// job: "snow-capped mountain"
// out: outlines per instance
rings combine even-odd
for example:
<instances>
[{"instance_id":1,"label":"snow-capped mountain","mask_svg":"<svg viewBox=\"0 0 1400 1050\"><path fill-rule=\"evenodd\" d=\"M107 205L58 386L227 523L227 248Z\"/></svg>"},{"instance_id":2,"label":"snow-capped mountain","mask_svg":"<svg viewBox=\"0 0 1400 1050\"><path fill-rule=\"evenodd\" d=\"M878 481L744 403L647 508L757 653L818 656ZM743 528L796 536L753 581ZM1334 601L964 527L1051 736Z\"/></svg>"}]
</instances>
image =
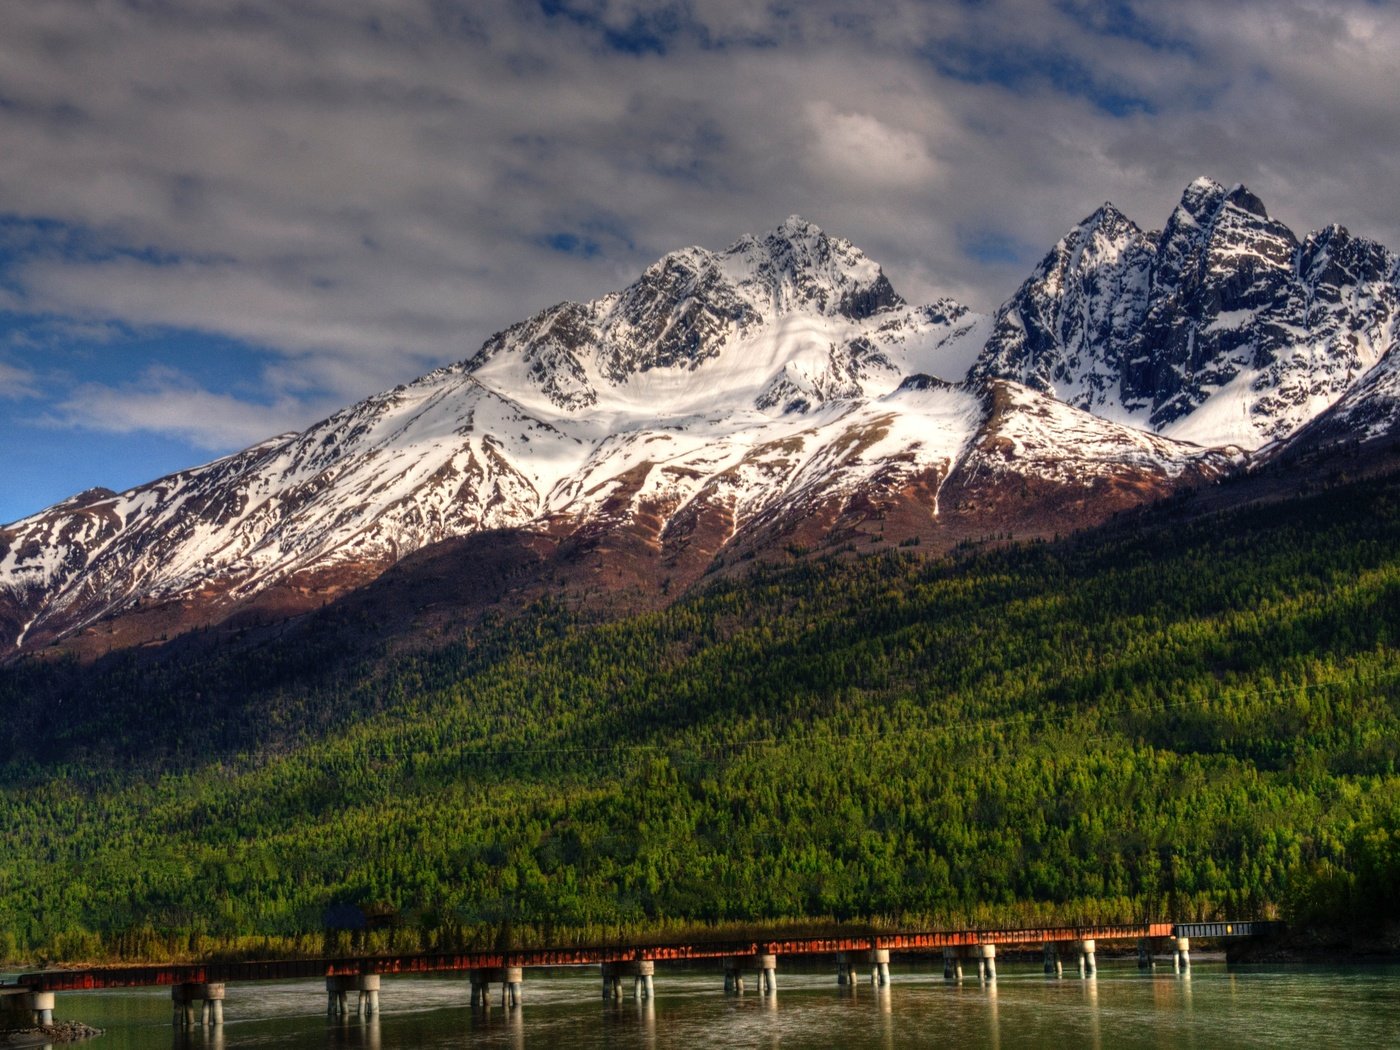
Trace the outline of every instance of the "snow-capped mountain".
<instances>
[{"instance_id":1,"label":"snow-capped mountain","mask_svg":"<svg viewBox=\"0 0 1400 1050\"><path fill-rule=\"evenodd\" d=\"M1012 298L996 312L993 334L974 366L974 374L1015 379L1089 411L1202 445L1234 444L1251 449L1286 437L1339 399L1397 343L1400 299L1395 257L1383 247L1334 225L1299 241L1286 226L1270 218L1263 203L1243 185L1229 189L1204 177L1190 184L1160 234L1146 233L1108 203L1064 236Z\"/></svg>"},{"instance_id":2,"label":"snow-capped mountain","mask_svg":"<svg viewBox=\"0 0 1400 1050\"><path fill-rule=\"evenodd\" d=\"M988 534L1061 532L1236 469L1264 438L1288 433L1345 394L1395 340L1396 262L1385 250L1334 228L1298 244L1246 191L1195 182L1160 237L1149 236L1107 205L1060 242L1016 296L990 319L949 300L912 307L864 253L797 217L719 253L692 247L663 257L626 288L589 303L562 303L494 336L465 360L352 406L310 428L121 493L95 489L0 529L0 657L66 639L93 640L83 652L144 641L255 610L277 617L316 607L374 579L410 554L443 541L509 536L529 546L537 582L586 578L586 587L670 588L758 555L917 541L939 548Z\"/></svg>"}]
</instances>

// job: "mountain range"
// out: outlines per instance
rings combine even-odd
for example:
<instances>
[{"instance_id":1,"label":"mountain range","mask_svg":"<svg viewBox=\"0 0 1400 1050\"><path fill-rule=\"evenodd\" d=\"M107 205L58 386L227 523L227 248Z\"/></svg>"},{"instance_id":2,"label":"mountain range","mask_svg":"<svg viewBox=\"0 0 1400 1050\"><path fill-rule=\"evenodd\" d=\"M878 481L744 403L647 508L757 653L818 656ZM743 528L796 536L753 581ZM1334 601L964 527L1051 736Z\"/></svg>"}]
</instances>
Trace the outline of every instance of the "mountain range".
<instances>
[{"instance_id":1,"label":"mountain range","mask_svg":"<svg viewBox=\"0 0 1400 1050\"><path fill-rule=\"evenodd\" d=\"M1298 239L1247 189L1196 179L1160 231L1145 231L1108 203L1064 235L1008 301L988 317L948 299L912 306L859 248L795 216L762 237L745 237L721 253L692 247L664 256L626 288L589 303L561 303L491 337L467 359L346 408L316 425L126 491L91 490L0 529L0 660L46 648L91 655L200 628L277 621L344 598L383 578L433 580L433 599L485 607L512 594L569 593L584 601L664 602L709 574L739 571L749 560L917 543L937 551L986 536L1041 536L1098 523L1121 511L1294 457L1299 451L1391 435L1400 419L1399 262L1387 248L1334 226Z\"/></svg>"}]
</instances>

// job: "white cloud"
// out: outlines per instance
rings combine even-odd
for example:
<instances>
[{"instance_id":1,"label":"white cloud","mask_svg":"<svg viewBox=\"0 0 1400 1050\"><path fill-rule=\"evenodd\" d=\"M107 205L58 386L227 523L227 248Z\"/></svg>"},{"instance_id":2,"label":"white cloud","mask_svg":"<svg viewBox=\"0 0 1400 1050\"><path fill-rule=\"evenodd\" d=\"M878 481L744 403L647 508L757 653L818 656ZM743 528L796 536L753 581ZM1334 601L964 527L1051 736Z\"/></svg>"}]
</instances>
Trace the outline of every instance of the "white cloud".
<instances>
[{"instance_id":1,"label":"white cloud","mask_svg":"<svg viewBox=\"0 0 1400 1050\"><path fill-rule=\"evenodd\" d=\"M21 400L38 396L37 377L28 369L12 364L0 359L0 400Z\"/></svg>"},{"instance_id":2,"label":"white cloud","mask_svg":"<svg viewBox=\"0 0 1400 1050\"><path fill-rule=\"evenodd\" d=\"M99 384L82 384L71 390L41 421L46 425L114 434L157 433L178 437L201 449L216 451L247 446L289 428L289 420L298 418L303 407L291 402L270 405L255 403L203 389L175 370L152 368L133 382L115 387Z\"/></svg>"},{"instance_id":3,"label":"white cloud","mask_svg":"<svg viewBox=\"0 0 1400 1050\"><path fill-rule=\"evenodd\" d=\"M88 230L99 254L63 243L6 245L0 308L41 312L91 325L181 326L235 336L281 355L258 380L261 405L206 389L211 422L195 430L160 408L180 386L167 378L135 389L82 388L49 415L77 424L160 426L204 443L241 441L466 355L492 331L560 299L591 297L627 282L658 253L694 242L718 248L796 211L863 246L909 299L951 294L992 309L1029 270L1028 262L972 259L959 247L984 233L1046 249L1071 224L1110 198L1147 226L1162 222L1183 185L1198 173L1251 184L1278 215L1301 229L1336 220L1400 246L1392 176L1400 162L1400 111L1385 92L1400 39L1394 8L1362 1L1261 0L1107 5L991 0L975 5L898 3L857 9L836 0L782 6L710 0L663 7L596 0L572 20L502 0L469 3L350 0L252 0L235 6L47 2L0 9L0 180L8 213ZM658 34L665 54L619 54L607 40L643 25ZM590 238L603 250L588 258L541 247L552 232Z\"/></svg>"},{"instance_id":4,"label":"white cloud","mask_svg":"<svg viewBox=\"0 0 1400 1050\"><path fill-rule=\"evenodd\" d=\"M917 187L938 177L939 166L929 154L923 138L917 133L893 127L866 113L842 113L826 102L814 102L808 108L807 118L812 138L812 159L820 174L827 174L868 191L876 191L892 186Z\"/></svg>"}]
</instances>

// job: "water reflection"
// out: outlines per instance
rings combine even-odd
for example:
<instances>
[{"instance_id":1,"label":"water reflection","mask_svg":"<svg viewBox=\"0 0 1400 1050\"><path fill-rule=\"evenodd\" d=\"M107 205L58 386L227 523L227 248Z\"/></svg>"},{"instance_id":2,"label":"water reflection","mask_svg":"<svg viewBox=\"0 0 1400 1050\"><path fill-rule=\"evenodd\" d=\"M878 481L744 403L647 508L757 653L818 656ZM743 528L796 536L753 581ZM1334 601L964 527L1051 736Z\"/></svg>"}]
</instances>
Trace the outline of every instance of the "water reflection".
<instances>
[{"instance_id":1,"label":"water reflection","mask_svg":"<svg viewBox=\"0 0 1400 1050\"><path fill-rule=\"evenodd\" d=\"M993 980L987 983L985 988L988 1009L987 1018L988 1044L990 1050L1000 1050L1001 1044L1000 1040L999 1009L998 1004L999 992L997 983Z\"/></svg>"},{"instance_id":2,"label":"water reflection","mask_svg":"<svg viewBox=\"0 0 1400 1050\"><path fill-rule=\"evenodd\" d=\"M1184 1017L1187 1036L1186 1050L1195 1050L1197 1045L1194 1018L1193 985L1191 973L1188 968L1178 978L1181 989L1181 1011Z\"/></svg>"},{"instance_id":3,"label":"water reflection","mask_svg":"<svg viewBox=\"0 0 1400 1050\"><path fill-rule=\"evenodd\" d=\"M381 1050L382 1041L380 1020L377 1015L365 1020L349 1020L327 1026L327 1048L357 1048L357 1050Z\"/></svg>"},{"instance_id":4,"label":"water reflection","mask_svg":"<svg viewBox=\"0 0 1400 1050\"><path fill-rule=\"evenodd\" d=\"M1087 978L1083 983L1085 999L1085 1007L1088 1020L1089 1036L1089 1045L1092 1050L1102 1050L1102 1038L1100 1024L1099 993L1098 979L1096 974Z\"/></svg>"},{"instance_id":5,"label":"water reflection","mask_svg":"<svg viewBox=\"0 0 1400 1050\"><path fill-rule=\"evenodd\" d=\"M172 1027L172 1047L176 1050L225 1050L226 1038L224 1025L184 1027L177 1025Z\"/></svg>"},{"instance_id":6,"label":"water reflection","mask_svg":"<svg viewBox=\"0 0 1400 1050\"><path fill-rule=\"evenodd\" d=\"M108 1050L522 1050L528 1042L533 1050L768 1050L928 1050L932 1045L982 1050L1064 1046L1094 1050L1208 1050L1225 1045L1307 1050L1326 1045L1400 1046L1400 970L1356 974L1315 969L1227 974L1222 967L1196 966L1190 980L1167 971L1146 979L1111 969L1096 980L1044 982L1039 966L1009 966L999 982L944 982L932 967L907 970L893 988L836 986L829 973L795 970L785 978L781 1000L771 996L726 997L711 974L668 973L661 1000L599 1001L596 978L581 972L541 977L536 994L520 1009L471 1010L461 981L409 978L386 1000L384 1017L328 1022L309 983L281 982L251 988L224 1028L171 1028L169 1000L144 992L84 993L71 999L70 1013L108 1031L100 1045Z\"/></svg>"},{"instance_id":7,"label":"water reflection","mask_svg":"<svg viewBox=\"0 0 1400 1050\"><path fill-rule=\"evenodd\" d=\"M492 1045L504 1045L516 1050L523 1050L525 1043L526 1009L522 1006L493 1009L479 1007L468 1011L468 1029L475 1035L489 1035Z\"/></svg>"},{"instance_id":8,"label":"water reflection","mask_svg":"<svg viewBox=\"0 0 1400 1050\"><path fill-rule=\"evenodd\" d=\"M650 1050L655 1050L657 1045L656 1022L656 1008L654 999L627 1000L604 1000L602 1011L604 1031L615 1031L624 1037L640 1034L640 1039L636 1044Z\"/></svg>"}]
</instances>

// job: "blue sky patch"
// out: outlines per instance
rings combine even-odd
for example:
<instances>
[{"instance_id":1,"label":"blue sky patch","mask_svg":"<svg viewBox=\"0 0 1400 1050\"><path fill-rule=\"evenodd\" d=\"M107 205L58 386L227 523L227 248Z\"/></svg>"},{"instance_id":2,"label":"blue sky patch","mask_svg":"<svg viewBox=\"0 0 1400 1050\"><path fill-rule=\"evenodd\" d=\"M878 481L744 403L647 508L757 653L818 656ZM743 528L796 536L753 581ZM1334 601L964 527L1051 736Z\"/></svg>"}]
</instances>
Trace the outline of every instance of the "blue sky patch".
<instances>
[{"instance_id":1,"label":"blue sky patch","mask_svg":"<svg viewBox=\"0 0 1400 1050\"><path fill-rule=\"evenodd\" d=\"M941 75L970 84L995 84L1029 97L1046 86L1062 94L1085 99L1104 112L1119 118L1142 114L1153 115L1158 111L1151 100L1128 89L1126 85L1119 86L1102 83L1081 63L1067 55L1046 50L991 48L960 40L945 40L928 45L923 53Z\"/></svg>"},{"instance_id":2,"label":"blue sky patch","mask_svg":"<svg viewBox=\"0 0 1400 1050\"><path fill-rule=\"evenodd\" d=\"M538 239L539 243L553 251L564 254L575 255L585 258L592 258L601 254L602 248L598 242L589 237L566 231L542 234Z\"/></svg>"},{"instance_id":3,"label":"blue sky patch","mask_svg":"<svg viewBox=\"0 0 1400 1050\"><path fill-rule=\"evenodd\" d=\"M210 460L235 448L213 449L184 435L133 429L119 432L55 414L55 409L82 388L101 387L118 391L144 385L152 375L240 400L251 407L272 403L261 380L267 366L283 357L235 339L173 328L135 330L117 323L79 322L61 318L0 312L0 365L21 371L25 390L0 390L0 447L24 450L24 455L6 459L5 482L0 488L0 523L9 522L90 487L127 488L172 471ZM93 455L94 432L100 433L101 454Z\"/></svg>"},{"instance_id":4,"label":"blue sky patch","mask_svg":"<svg viewBox=\"0 0 1400 1050\"><path fill-rule=\"evenodd\" d=\"M644 12L635 13L627 24L621 27L610 23L600 12L602 8L596 5L585 5L567 0L540 0L540 9L547 17L564 19L576 25L596 32L608 49L630 55L639 56L648 54L665 55L673 39L687 29L695 28L688 17L675 6L668 5Z\"/></svg>"},{"instance_id":5,"label":"blue sky patch","mask_svg":"<svg viewBox=\"0 0 1400 1050\"><path fill-rule=\"evenodd\" d=\"M1023 242L1007 234L989 229L977 229L958 232L959 247L966 256L984 265L1024 264L1031 256L1033 249Z\"/></svg>"},{"instance_id":6,"label":"blue sky patch","mask_svg":"<svg viewBox=\"0 0 1400 1050\"><path fill-rule=\"evenodd\" d=\"M1135 6L1122 0L1087 2L1083 0L1058 0L1056 7L1078 27L1100 36L1139 43L1157 52L1173 52L1195 57L1199 54L1197 49L1183 38L1172 36L1140 14Z\"/></svg>"}]
</instances>

